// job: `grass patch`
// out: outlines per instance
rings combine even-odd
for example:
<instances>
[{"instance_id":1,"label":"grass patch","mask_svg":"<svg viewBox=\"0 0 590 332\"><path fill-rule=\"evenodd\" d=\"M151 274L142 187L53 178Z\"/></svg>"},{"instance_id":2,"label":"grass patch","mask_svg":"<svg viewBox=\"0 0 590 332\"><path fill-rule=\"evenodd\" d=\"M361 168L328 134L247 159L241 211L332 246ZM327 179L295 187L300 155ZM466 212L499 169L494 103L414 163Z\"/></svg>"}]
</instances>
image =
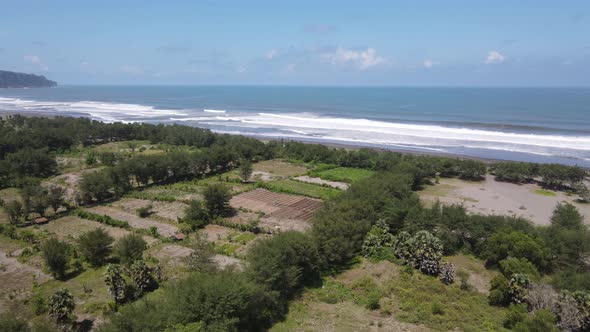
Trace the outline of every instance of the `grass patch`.
<instances>
[{"instance_id":1,"label":"grass patch","mask_svg":"<svg viewBox=\"0 0 590 332\"><path fill-rule=\"evenodd\" d=\"M549 190L541 189L536 189L538 190L534 190L533 193L544 196L553 197L557 196L558 195L554 192Z\"/></svg>"},{"instance_id":2,"label":"grass patch","mask_svg":"<svg viewBox=\"0 0 590 332\"><path fill-rule=\"evenodd\" d=\"M318 177L325 180L338 181L352 183L369 177L375 172L368 170L355 168L343 167L336 167L336 168L320 170L313 170L309 172L310 176Z\"/></svg>"},{"instance_id":3,"label":"grass patch","mask_svg":"<svg viewBox=\"0 0 590 332\"><path fill-rule=\"evenodd\" d=\"M490 306L486 296L473 291L462 291L457 284L445 286L436 278L418 273L409 274L405 273L398 278L394 279L384 285L398 301L399 305L397 317L400 321L425 325L435 330L450 330L457 329L465 331L504 331L503 320L508 309Z\"/></svg>"},{"instance_id":4,"label":"grass patch","mask_svg":"<svg viewBox=\"0 0 590 332\"><path fill-rule=\"evenodd\" d=\"M319 198L325 200L335 197L341 194L342 191L334 188L307 183L302 182L289 179L282 179L284 180L273 181L265 183L262 186L269 190L273 191L306 196L314 198Z\"/></svg>"}]
</instances>

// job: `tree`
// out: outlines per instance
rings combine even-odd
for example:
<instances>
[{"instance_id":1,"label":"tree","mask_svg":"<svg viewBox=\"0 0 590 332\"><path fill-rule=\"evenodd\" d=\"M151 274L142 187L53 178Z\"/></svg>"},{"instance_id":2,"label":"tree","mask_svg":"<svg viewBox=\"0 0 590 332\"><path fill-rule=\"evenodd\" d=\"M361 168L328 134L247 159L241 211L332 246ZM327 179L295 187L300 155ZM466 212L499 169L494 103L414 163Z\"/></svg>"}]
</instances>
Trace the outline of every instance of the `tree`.
<instances>
[{"instance_id":1,"label":"tree","mask_svg":"<svg viewBox=\"0 0 590 332\"><path fill-rule=\"evenodd\" d=\"M389 228L387 224L383 221L378 221L377 224L372 227L365 237L362 248L362 252L365 257L370 257L377 258L382 257L386 254L385 251L390 250L393 244L394 240L394 236L389 232Z\"/></svg>"},{"instance_id":2,"label":"tree","mask_svg":"<svg viewBox=\"0 0 590 332\"><path fill-rule=\"evenodd\" d=\"M127 294L126 293L127 285L124 278L119 265L109 264L105 270L104 279L109 289L109 292L113 298L116 304L122 303L125 299Z\"/></svg>"},{"instance_id":3,"label":"tree","mask_svg":"<svg viewBox=\"0 0 590 332\"><path fill-rule=\"evenodd\" d=\"M248 273L252 276L255 281L268 286L271 290L278 291L287 299L305 285L319 280L320 260L316 246L312 238L308 235L303 233L293 231L289 231L278 234L273 237L259 242L252 247L248 253L247 257L248 265Z\"/></svg>"},{"instance_id":4,"label":"tree","mask_svg":"<svg viewBox=\"0 0 590 332\"><path fill-rule=\"evenodd\" d=\"M525 258L541 270L547 270L550 266L550 251L541 238L519 231L510 231L504 230L492 235L486 242L484 251L482 254L483 258L486 259L486 264L492 266L498 264L498 262L509 257L521 258Z\"/></svg>"},{"instance_id":5,"label":"tree","mask_svg":"<svg viewBox=\"0 0 590 332\"><path fill-rule=\"evenodd\" d=\"M53 209L54 213L57 213L57 211L64 203L65 188L58 186L50 186L48 190L47 197L47 202L49 206Z\"/></svg>"},{"instance_id":6,"label":"tree","mask_svg":"<svg viewBox=\"0 0 590 332\"><path fill-rule=\"evenodd\" d=\"M138 296L140 296L146 292L153 290L157 285L156 281L151 274L151 270L145 263L143 260L137 260L131 266L130 271L130 275L134 286L138 293Z\"/></svg>"},{"instance_id":7,"label":"tree","mask_svg":"<svg viewBox=\"0 0 590 332\"><path fill-rule=\"evenodd\" d=\"M557 205L551 218L551 224L547 229L545 233L547 241L553 252L557 264L564 266L578 266L590 252L590 232L587 225L584 224L583 217L575 206L569 203L561 203Z\"/></svg>"},{"instance_id":8,"label":"tree","mask_svg":"<svg viewBox=\"0 0 590 332\"><path fill-rule=\"evenodd\" d=\"M58 290L50 297L48 302L49 308L49 315L55 318L58 324L63 324L69 320L70 316L73 311L75 307L75 303L74 299L72 295L68 289L63 288Z\"/></svg>"},{"instance_id":9,"label":"tree","mask_svg":"<svg viewBox=\"0 0 590 332\"><path fill-rule=\"evenodd\" d=\"M60 279L63 278L68 267L70 258L69 255L69 249L67 243L60 241L55 238L50 238L43 243L41 250L45 263L47 267L56 279Z\"/></svg>"},{"instance_id":10,"label":"tree","mask_svg":"<svg viewBox=\"0 0 590 332\"><path fill-rule=\"evenodd\" d=\"M253 172L252 162L248 159L242 159L240 163L240 168L239 170L240 176L243 182L247 182L251 176Z\"/></svg>"},{"instance_id":11,"label":"tree","mask_svg":"<svg viewBox=\"0 0 590 332\"><path fill-rule=\"evenodd\" d=\"M114 247L114 252L117 257L119 257L121 263L129 265L137 260L141 260L143 257L143 251L147 248L147 244L143 237L137 234L130 234L123 237L117 241Z\"/></svg>"},{"instance_id":12,"label":"tree","mask_svg":"<svg viewBox=\"0 0 590 332\"><path fill-rule=\"evenodd\" d=\"M143 218L147 218L149 216L153 213L152 208L153 210L153 205L151 204L149 204L147 205L136 209L136 211L139 217Z\"/></svg>"},{"instance_id":13,"label":"tree","mask_svg":"<svg viewBox=\"0 0 590 332\"><path fill-rule=\"evenodd\" d=\"M528 275L533 280L540 280L540 275L536 267L530 262L525 258L520 258L510 257L500 261L499 264L500 270L504 276L509 277L515 274L520 273Z\"/></svg>"},{"instance_id":14,"label":"tree","mask_svg":"<svg viewBox=\"0 0 590 332\"><path fill-rule=\"evenodd\" d=\"M192 241L191 248L192 250L190 254L186 259L187 266L189 270L193 271L202 272L210 272L216 270L216 266L214 260L213 262L213 257L215 253L215 247L214 243L207 240L204 236L199 233L196 233Z\"/></svg>"},{"instance_id":15,"label":"tree","mask_svg":"<svg viewBox=\"0 0 590 332\"><path fill-rule=\"evenodd\" d=\"M581 201L588 203L590 203L590 190L587 185L583 184L579 184L576 188L576 191Z\"/></svg>"},{"instance_id":16,"label":"tree","mask_svg":"<svg viewBox=\"0 0 590 332\"><path fill-rule=\"evenodd\" d=\"M13 200L5 204L4 209L6 213L10 223L17 226L25 215L25 211L22 203L18 200Z\"/></svg>"},{"instance_id":17,"label":"tree","mask_svg":"<svg viewBox=\"0 0 590 332\"><path fill-rule=\"evenodd\" d=\"M229 188L221 184L210 184L205 187L203 194L205 201L205 205L210 215L210 216L214 218L225 214L229 209L229 201L231 198L231 194Z\"/></svg>"},{"instance_id":18,"label":"tree","mask_svg":"<svg viewBox=\"0 0 590 332\"><path fill-rule=\"evenodd\" d=\"M81 254L91 265L96 266L102 265L111 252L111 246L113 242L113 238L104 230L101 228L97 228L97 229L89 231L81 235L78 239L78 248Z\"/></svg>"},{"instance_id":19,"label":"tree","mask_svg":"<svg viewBox=\"0 0 590 332\"><path fill-rule=\"evenodd\" d=\"M200 201L195 200L191 200L188 205L185 209L185 216L179 221L186 223L191 226L193 230L204 227L209 223L210 217L208 212Z\"/></svg>"},{"instance_id":20,"label":"tree","mask_svg":"<svg viewBox=\"0 0 590 332\"><path fill-rule=\"evenodd\" d=\"M85 203L90 203L94 199L99 202L102 202L106 199L111 196L111 189L114 185L113 180L110 175L109 171L99 171L97 172L93 172L85 173L79 183L79 188L81 196L84 198Z\"/></svg>"}]
</instances>

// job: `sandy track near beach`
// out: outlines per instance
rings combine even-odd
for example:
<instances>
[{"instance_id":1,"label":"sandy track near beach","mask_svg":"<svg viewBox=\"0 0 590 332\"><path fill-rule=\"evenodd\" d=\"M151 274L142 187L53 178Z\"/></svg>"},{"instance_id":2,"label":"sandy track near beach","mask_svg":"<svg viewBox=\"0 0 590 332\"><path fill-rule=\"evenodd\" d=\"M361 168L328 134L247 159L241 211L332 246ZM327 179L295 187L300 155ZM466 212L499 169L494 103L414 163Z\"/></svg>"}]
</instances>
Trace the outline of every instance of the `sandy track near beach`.
<instances>
[{"instance_id":1,"label":"sandy track near beach","mask_svg":"<svg viewBox=\"0 0 590 332\"><path fill-rule=\"evenodd\" d=\"M585 222L590 224L590 204L583 204L576 202L577 196L569 196L561 192L554 192L555 196L546 196L536 193L541 187L536 184L524 184L520 185L511 183L495 181L493 175L488 175L483 182L471 182L454 179L442 179L438 185L431 186L420 192L420 196L423 200L433 202L439 199L442 203L453 204L458 203L463 204L471 213L513 215L527 218L536 224L545 225L549 224L552 213L559 202L569 202L575 205L585 217Z\"/></svg>"}]
</instances>

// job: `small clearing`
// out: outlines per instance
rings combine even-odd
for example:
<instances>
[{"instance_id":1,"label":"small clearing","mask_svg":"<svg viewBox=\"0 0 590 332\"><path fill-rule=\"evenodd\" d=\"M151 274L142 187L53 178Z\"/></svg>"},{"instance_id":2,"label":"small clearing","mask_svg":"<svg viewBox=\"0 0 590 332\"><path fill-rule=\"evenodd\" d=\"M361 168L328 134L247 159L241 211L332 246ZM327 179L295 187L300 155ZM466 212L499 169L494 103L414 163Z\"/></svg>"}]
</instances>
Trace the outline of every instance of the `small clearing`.
<instances>
[{"instance_id":1,"label":"small clearing","mask_svg":"<svg viewBox=\"0 0 590 332\"><path fill-rule=\"evenodd\" d=\"M233 197L230 203L234 208L244 208L253 211L261 211L266 214L261 218L261 226L268 228L279 230L298 230L303 231L310 227L309 222L312 218L314 214L323 204L321 200L300 196L272 192L265 189L259 188Z\"/></svg>"},{"instance_id":2,"label":"small clearing","mask_svg":"<svg viewBox=\"0 0 590 332\"><path fill-rule=\"evenodd\" d=\"M469 275L468 283L472 286L479 292L486 295L489 294L490 284L491 280L497 275L497 272L485 268L484 262L475 258L460 254L455 256L446 257L445 260L454 264L457 271L462 270L466 271ZM455 282L459 282L458 277Z\"/></svg>"},{"instance_id":3,"label":"small clearing","mask_svg":"<svg viewBox=\"0 0 590 332\"><path fill-rule=\"evenodd\" d=\"M9 297L23 298L29 295L34 281L41 283L45 282L51 279L51 277L38 268L30 265L21 263L14 257L9 257L6 252L0 250L0 313L5 311L5 304L4 302L10 299Z\"/></svg>"},{"instance_id":4,"label":"small clearing","mask_svg":"<svg viewBox=\"0 0 590 332\"><path fill-rule=\"evenodd\" d=\"M421 198L426 201L431 202L438 200L442 203L451 204L462 204L472 213L506 215L514 215L531 220L536 224L545 225L549 224L552 213L558 203L563 202L569 202L575 205L585 217L585 222L590 224L590 204L581 204L576 201L577 196L569 196L562 192L551 192L553 195L543 195L536 192L543 189L536 184L517 184L495 181L494 175L487 175L484 181L478 182L465 181L457 179L441 179L439 184L428 187L419 193Z\"/></svg>"},{"instance_id":5,"label":"small clearing","mask_svg":"<svg viewBox=\"0 0 590 332\"><path fill-rule=\"evenodd\" d=\"M157 221L149 218L141 218L137 215L122 211L118 209L110 207L102 206L96 206L91 208L85 209L90 212L103 215L107 215L112 218L128 222L131 227L142 229L149 229L152 227L156 227L160 235L166 237L171 237L179 231L177 227L173 225L162 222Z\"/></svg>"},{"instance_id":6,"label":"small clearing","mask_svg":"<svg viewBox=\"0 0 590 332\"><path fill-rule=\"evenodd\" d=\"M254 164L253 167L254 174L257 172L269 174L274 177L286 177L295 176L303 174L308 171L305 166L297 165L279 160L267 160Z\"/></svg>"},{"instance_id":7,"label":"small clearing","mask_svg":"<svg viewBox=\"0 0 590 332\"><path fill-rule=\"evenodd\" d=\"M152 206L153 215L175 222L184 215L184 211L188 205L180 202L168 202L154 201L142 199L124 198L112 204L113 207L119 208L129 213L136 214L138 208L146 207L151 204Z\"/></svg>"},{"instance_id":8,"label":"small clearing","mask_svg":"<svg viewBox=\"0 0 590 332\"><path fill-rule=\"evenodd\" d=\"M300 177L295 177L294 180L295 180L307 183L322 185L324 185L343 190L347 190L348 189L350 185L348 183L344 182L333 181L325 180L322 179L317 177L303 176L298 176Z\"/></svg>"}]
</instances>

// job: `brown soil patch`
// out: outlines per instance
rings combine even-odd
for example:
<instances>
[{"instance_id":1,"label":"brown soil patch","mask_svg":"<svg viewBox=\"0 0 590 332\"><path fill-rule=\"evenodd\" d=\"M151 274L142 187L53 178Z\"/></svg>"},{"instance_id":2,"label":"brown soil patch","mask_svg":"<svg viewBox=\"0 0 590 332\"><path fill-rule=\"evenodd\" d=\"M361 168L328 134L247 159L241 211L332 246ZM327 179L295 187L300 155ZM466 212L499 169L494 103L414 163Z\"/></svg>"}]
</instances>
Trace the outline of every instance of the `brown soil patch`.
<instances>
[{"instance_id":1,"label":"brown soil patch","mask_svg":"<svg viewBox=\"0 0 590 332\"><path fill-rule=\"evenodd\" d=\"M224 255L217 254L213 256L213 260L220 269L233 268L239 271L243 270L243 261L237 258Z\"/></svg>"},{"instance_id":2,"label":"brown soil patch","mask_svg":"<svg viewBox=\"0 0 590 332\"><path fill-rule=\"evenodd\" d=\"M303 166L291 164L280 160L268 160L257 163L253 165L253 172L261 172L269 174L274 177L286 177L295 176L303 174L307 172L307 168Z\"/></svg>"},{"instance_id":3,"label":"brown soil patch","mask_svg":"<svg viewBox=\"0 0 590 332\"><path fill-rule=\"evenodd\" d=\"M129 213L136 214L136 210L139 208L145 207L151 204L153 207L153 215L175 222L180 218L184 216L184 212L187 206L188 205L180 202L165 202L128 198L124 198L112 204L113 207L117 207Z\"/></svg>"},{"instance_id":4,"label":"brown soil patch","mask_svg":"<svg viewBox=\"0 0 590 332\"><path fill-rule=\"evenodd\" d=\"M266 214L261 218L261 226L271 229L277 230L296 230L303 231L309 228L308 222L311 220L314 214L323 204L321 200L300 196L273 192L259 188L233 197L230 203L234 208L244 208L253 211L261 211Z\"/></svg>"},{"instance_id":5,"label":"brown soil patch","mask_svg":"<svg viewBox=\"0 0 590 332\"><path fill-rule=\"evenodd\" d=\"M332 181L324 180L320 178L307 176L299 176L292 179L299 181L307 183L315 184L324 185L338 189L345 190L349 188L350 184L343 182Z\"/></svg>"},{"instance_id":6,"label":"brown soil patch","mask_svg":"<svg viewBox=\"0 0 590 332\"><path fill-rule=\"evenodd\" d=\"M4 312L5 308L5 301L10 300L9 296L13 296L17 298L24 298L29 295L32 288L33 282L35 279L39 284L51 279L51 277L45 273L39 268L18 262L15 257L8 257L5 251L0 251L0 312Z\"/></svg>"},{"instance_id":7,"label":"brown soil patch","mask_svg":"<svg viewBox=\"0 0 590 332\"><path fill-rule=\"evenodd\" d=\"M239 210L238 210L236 214L229 218L225 219L233 223L243 224L247 224L252 221L254 221L260 218L260 215L256 213L251 212L247 212Z\"/></svg>"},{"instance_id":8,"label":"brown soil patch","mask_svg":"<svg viewBox=\"0 0 590 332\"><path fill-rule=\"evenodd\" d=\"M98 214L107 215L112 218L120 220L127 221L131 227L143 229L150 229L150 227L156 227L158 230L158 232L161 236L170 237L178 232L178 228L173 225L161 222L159 222L149 218L141 218L137 215L122 211L118 209L104 206L96 206L86 209L90 212Z\"/></svg>"},{"instance_id":9,"label":"brown soil patch","mask_svg":"<svg viewBox=\"0 0 590 332\"><path fill-rule=\"evenodd\" d=\"M100 228L109 233L115 240L123 237L131 233L130 231L121 228L108 226L94 221L83 219L73 216L67 216L49 222L48 224L42 225L36 230L33 232L47 231L47 232L55 235L59 240L72 240L79 237L82 234L95 229ZM144 240L150 245L158 240L148 236L143 236Z\"/></svg>"},{"instance_id":10,"label":"brown soil patch","mask_svg":"<svg viewBox=\"0 0 590 332\"><path fill-rule=\"evenodd\" d=\"M230 228L217 225L210 224L203 228L200 232L205 235L206 239L211 242L214 242L223 240L235 231Z\"/></svg>"},{"instance_id":11,"label":"brown soil patch","mask_svg":"<svg viewBox=\"0 0 590 332\"><path fill-rule=\"evenodd\" d=\"M442 179L440 184L429 187L419 193L423 200L431 202L439 200L443 203L452 204L462 204L472 213L488 214L513 215L526 218L537 224L545 225L550 223L550 218L556 205L560 202L569 202L575 205L585 217L585 222L590 224L590 204L581 204L576 202L577 196L568 196L562 192L555 192L556 196L544 196L534 192L542 188L536 184L526 184L520 185L511 183L495 181L494 176L487 174L486 180L479 182L472 182L455 179Z\"/></svg>"}]
</instances>

